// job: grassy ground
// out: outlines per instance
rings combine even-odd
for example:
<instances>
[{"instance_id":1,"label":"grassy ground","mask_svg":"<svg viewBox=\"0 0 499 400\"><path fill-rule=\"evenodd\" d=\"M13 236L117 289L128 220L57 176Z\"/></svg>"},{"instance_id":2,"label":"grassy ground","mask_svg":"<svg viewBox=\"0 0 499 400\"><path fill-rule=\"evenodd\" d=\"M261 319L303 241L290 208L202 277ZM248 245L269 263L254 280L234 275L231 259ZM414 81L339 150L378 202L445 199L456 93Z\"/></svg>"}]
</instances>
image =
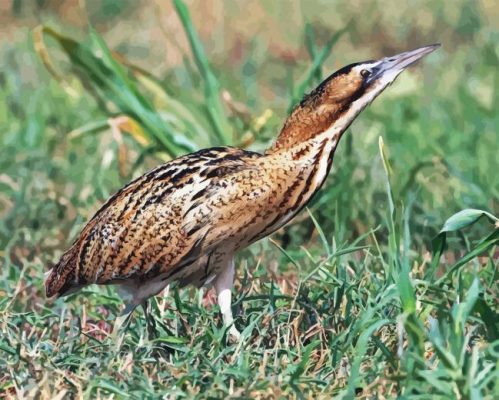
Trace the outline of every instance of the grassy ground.
<instances>
[{"instance_id":1,"label":"grassy ground","mask_svg":"<svg viewBox=\"0 0 499 400\"><path fill-rule=\"evenodd\" d=\"M174 398L332 398L371 397L492 399L499 396L497 384L499 359L497 283L499 191L497 151L499 118L499 56L497 31L490 23L494 9L487 4L434 5L400 10L393 4L385 9L379 4L360 11L345 5L329 27L321 18L324 10L316 5L301 11L308 19L291 32L278 17L272 27L277 38L295 39L293 60L279 52L286 40L264 46L257 38L243 43L244 51L234 59L208 55L202 49L219 50L209 39L221 36L215 29L201 41L182 1L175 1L174 6L188 38L184 61L163 70L158 80L142 69L126 66L126 59L113 59L98 33L78 36L86 41L77 43L48 30L31 36L33 30L16 26L17 40L2 43L0 65L0 398L155 398L160 394ZM119 349L108 333L122 306L112 288L92 287L63 300L46 301L43 291L43 275L105 199L126 182L162 161L189 150L228 142L261 151L276 134L291 104L334 68L364 58L370 58L441 40L444 48L406 74L358 119L340 146L329 182L309 208L288 227L239 254L234 308L243 339L239 344L227 344L217 307L199 291L170 289L153 301L153 312L159 324L160 339L148 341L143 316L137 311ZM297 10L264 4L261 18L273 18ZM39 57L47 54L57 71L77 71L57 81ZM50 15L41 18L65 34L75 31ZM238 25L241 10L223 9ZM354 20L345 34L338 34L342 21ZM390 25L388 14L401 21L399 31ZM451 217L463 209L485 210L491 214L469 211ZM133 62L133 51L125 47L124 52ZM363 25L354 23L365 12ZM411 39L418 28L421 40ZM194 21L201 18L192 7Z\"/></svg>"}]
</instances>

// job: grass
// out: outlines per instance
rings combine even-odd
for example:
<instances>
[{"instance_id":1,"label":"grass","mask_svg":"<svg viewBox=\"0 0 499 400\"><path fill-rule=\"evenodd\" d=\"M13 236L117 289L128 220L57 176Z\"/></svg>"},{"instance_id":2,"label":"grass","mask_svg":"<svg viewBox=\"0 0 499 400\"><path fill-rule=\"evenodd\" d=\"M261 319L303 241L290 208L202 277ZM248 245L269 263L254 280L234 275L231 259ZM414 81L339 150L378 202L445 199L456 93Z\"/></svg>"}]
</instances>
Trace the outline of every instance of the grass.
<instances>
[{"instance_id":1,"label":"grass","mask_svg":"<svg viewBox=\"0 0 499 400\"><path fill-rule=\"evenodd\" d=\"M450 22L447 6L435 11L442 34L452 43L397 82L358 119L339 148L329 183L292 225L239 254L234 310L243 341L228 345L218 310L201 291L171 288L153 301L153 312L160 326L160 339L148 341L144 317L137 311L119 349L108 333L122 306L112 288L91 287L64 300L46 301L43 291L43 275L49 262L54 262L103 201L124 183L162 161L195 148L232 142L261 151L277 132L288 107L332 69L326 65L328 58L338 58L336 46L355 37L355 32L338 28L325 34L311 23L303 24L304 59L295 65L284 64L256 51L231 69L211 60L182 1L174 1L193 53L160 80L111 51L96 30L80 41L54 30L21 31L23 41L1 48L0 97L1 144L0 153L0 398L156 398L159 394L171 398L369 398L496 398L499 361L497 267L499 178L497 174L498 64L493 32L479 11L466 9L476 19ZM271 107L258 99L261 81L281 96ZM274 71L263 73L270 63L287 77L271 84ZM358 61L354 51L341 62ZM26 65L34 66L28 79L23 69Z\"/></svg>"}]
</instances>

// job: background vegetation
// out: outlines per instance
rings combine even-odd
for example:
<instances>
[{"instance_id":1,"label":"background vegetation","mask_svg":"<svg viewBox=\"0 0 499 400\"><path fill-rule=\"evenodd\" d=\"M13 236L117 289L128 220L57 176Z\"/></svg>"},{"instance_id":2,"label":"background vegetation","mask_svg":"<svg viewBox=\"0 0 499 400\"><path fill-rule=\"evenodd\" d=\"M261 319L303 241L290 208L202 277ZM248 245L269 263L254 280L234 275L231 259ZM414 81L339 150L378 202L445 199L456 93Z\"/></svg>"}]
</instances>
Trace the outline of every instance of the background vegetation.
<instances>
[{"instance_id":1,"label":"background vegetation","mask_svg":"<svg viewBox=\"0 0 499 400\"><path fill-rule=\"evenodd\" d=\"M395 2L299 2L139 1L11 1L1 2L0 99L0 398L154 398L161 394L175 398L234 398L323 397L498 398L498 353L497 283L499 188L498 160L499 92L499 10L495 1L417 2L408 6ZM290 107L327 75L345 64L391 54L438 41L444 47L404 74L357 121L339 147L328 183L307 211L286 228L246 250L239 257L235 311L245 340L228 346L216 305L199 291L170 289L154 300L153 309L160 326L160 339L148 341L143 316L137 311L120 349L108 334L122 306L112 288L91 287L65 300L46 301L42 277L104 200L125 183L159 163L186 152L211 145L232 144L262 151L276 135Z\"/></svg>"}]
</instances>

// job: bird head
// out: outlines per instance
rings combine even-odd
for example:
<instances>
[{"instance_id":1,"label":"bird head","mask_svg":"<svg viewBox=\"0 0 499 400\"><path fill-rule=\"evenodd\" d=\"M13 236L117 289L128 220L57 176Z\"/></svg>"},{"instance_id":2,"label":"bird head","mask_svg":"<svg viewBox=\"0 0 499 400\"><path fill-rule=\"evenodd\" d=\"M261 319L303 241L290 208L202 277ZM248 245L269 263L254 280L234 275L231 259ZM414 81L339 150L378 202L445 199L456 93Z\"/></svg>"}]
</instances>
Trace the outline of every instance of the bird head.
<instances>
[{"instance_id":1,"label":"bird head","mask_svg":"<svg viewBox=\"0 0 499 400\"><path fill-rule=\"evenodd\" d=\"M320 112L320 104L326 109L329 107L346 111L351 108L355 108L361 110L367 106L378 95L388 86L393 82L402 71L424 56L436 50L440 45L434 44L398 54L390 57L386 57L375 61L366 61L349 65L337 71L329 77L313 92L307 97L313 102L318 103Z\"/></svg>"},{"instance_id":2,"label":"bird head","mask_svg":"<svg viewBox=\"0 0 499 400\"><path fill-rule=\"evenodd\" d=\"M339 136L351 123L360 112L368 105L388 86L393 82L402 71L424 56L436 50L440 45L434 44L380 59L361 62L348 65L335 72L323 81L320 85L304 98L287 119L276 145L286 147L310 139L327 130L333 130Z\"/></svg>"}]
</instances>

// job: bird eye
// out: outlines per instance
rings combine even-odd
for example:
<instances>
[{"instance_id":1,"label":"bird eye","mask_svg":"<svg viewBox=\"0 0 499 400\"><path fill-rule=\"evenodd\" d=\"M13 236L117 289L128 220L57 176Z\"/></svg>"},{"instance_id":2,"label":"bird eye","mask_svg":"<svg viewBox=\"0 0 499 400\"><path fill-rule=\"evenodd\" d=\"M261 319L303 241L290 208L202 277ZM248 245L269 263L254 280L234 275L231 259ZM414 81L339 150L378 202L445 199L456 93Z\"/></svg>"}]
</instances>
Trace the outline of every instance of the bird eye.
<instances>
[{"instance_id":1,"label":"bird eye","mask_svg":"<svg viewBox=\"0 0 499 400\"><path fill-rule=\"evenodd\" d=\"M371 73L372 72L366 69L364 69L360 71L360 73L363 78L367 78Z\"/></svg>"}]
</instances>

